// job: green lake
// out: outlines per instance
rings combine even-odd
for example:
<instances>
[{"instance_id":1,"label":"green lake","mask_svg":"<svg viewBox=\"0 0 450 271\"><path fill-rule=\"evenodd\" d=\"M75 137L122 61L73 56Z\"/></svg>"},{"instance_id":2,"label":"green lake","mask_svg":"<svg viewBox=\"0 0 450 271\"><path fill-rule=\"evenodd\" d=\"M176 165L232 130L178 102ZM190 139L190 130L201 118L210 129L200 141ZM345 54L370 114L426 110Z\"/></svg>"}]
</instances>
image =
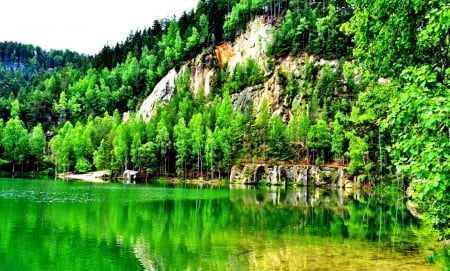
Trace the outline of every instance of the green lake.
<instances>
[{"instance_id":1,"label":"green lake","mask_svg":"<svg viewBox=\"0 0 450 271\"><path fill-rule=\"evenodd\" d=\"M264 188L227 186L223 187L143 186L112 183L104 184L42 180L0 179L0 270L183 270L438 270L440 265L430 263L436 245L429 230L421 226L420 221L410 215L403 197L385 198L341 190L327 190L299 188L282 189L278 187Z\"/></svg>"}]
</instances>

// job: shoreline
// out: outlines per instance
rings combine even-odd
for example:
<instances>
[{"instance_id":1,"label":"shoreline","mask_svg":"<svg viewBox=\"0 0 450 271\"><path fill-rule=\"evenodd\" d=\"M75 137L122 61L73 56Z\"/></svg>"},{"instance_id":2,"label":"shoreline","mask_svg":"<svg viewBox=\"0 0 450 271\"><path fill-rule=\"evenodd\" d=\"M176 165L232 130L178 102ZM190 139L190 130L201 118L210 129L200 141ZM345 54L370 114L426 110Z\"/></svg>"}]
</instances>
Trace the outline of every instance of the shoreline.
<instances>
[{"instance_id":1,"label":"shoreline","mask_svg":"<svg viewBox=\"0 0 450 271\"><path fill-rule=\"evenodd\" d=\"M62 179L74 181L81 181L95 183L109 183L109 181L106 181L102 178L110 175L110 171L94 171L96 172L91 172L83 174L79 174L67 173L59 174L59 177Z\"/></svg>"}]
</instances>

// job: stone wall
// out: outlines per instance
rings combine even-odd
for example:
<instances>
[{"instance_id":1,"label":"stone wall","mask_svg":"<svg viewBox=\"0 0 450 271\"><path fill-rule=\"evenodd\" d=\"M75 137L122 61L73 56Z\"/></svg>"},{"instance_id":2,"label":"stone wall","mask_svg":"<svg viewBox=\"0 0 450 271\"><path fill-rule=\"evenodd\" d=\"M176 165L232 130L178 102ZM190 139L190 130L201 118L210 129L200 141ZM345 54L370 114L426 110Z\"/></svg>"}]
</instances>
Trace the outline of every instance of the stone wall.
<instances>
[{"instance_id":1,"label":"stone wall","mask_svg":"<svg viewBox=\"0 0 450 271\"><path fill-rule=\"evenodd\" d=\"M243 165L236 165L232 167L230 175L230 183L257 185L255 184L266 183L272 185L280 185L285 186L289 185L304 186L326 186L345 187L349 188L354 186L355 182L351 180L351 177L346 168L342 167L313 166L311 165L281 165L259 164L247 164Z\"/></svg>"}]
</instances>

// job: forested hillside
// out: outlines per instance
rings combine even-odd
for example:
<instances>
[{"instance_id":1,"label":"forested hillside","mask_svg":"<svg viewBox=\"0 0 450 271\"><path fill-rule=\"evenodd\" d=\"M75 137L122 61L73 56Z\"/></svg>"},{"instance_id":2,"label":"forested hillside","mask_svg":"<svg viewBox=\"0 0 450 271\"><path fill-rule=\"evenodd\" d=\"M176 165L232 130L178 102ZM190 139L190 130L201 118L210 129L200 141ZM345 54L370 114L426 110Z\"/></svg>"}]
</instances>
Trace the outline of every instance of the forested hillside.
<instances>
[{"instance_id":1,"label":"forested hillside","mask_svg":"<svg viewBox=\"0 0 450 271\"><path fill-rule=\"evenodd\" d=\"M1 47L2 69L0 100L0 166L2 171L44 171L49 174L69 171L84 172L109 168L117 176L126 169L136 169L148 176L176 176L180 178L222 178L228 174L232 165L250 162L320 164L335 162L348 167L348 172L370 186L398 178L406 185L413 180L417 183L415 197L432 216L434 225L441 230L444 236L449 236L449 161L450 127L448 120L450 5L445 1L394 1L326 0L320 1L298 0L200 0L195 10L185 12L180 18L157 20L149 29L133 31L125 41L112 47L107 45L95 56L87 57L68 52L39 53L39 47L8 43ZM219 47L245 38L248 23L257 18L268 27L268 37L252 44L264 55L256 59L246 58L234 65L219 60L216 52ZM153 92L155 86L172 68L178 72L173 95L169 101L160 104L150 121L146 122L135 115L145 98ZM193 75L191 71L199 63L213 73L206 96L204 85L192 92ZM244 105L237 106L244 92L250 94ZM245 55L248 48L242 48L233 55ZM127 121L122 121L123 112L132 112Z\"/></svg>"}]
</instances>

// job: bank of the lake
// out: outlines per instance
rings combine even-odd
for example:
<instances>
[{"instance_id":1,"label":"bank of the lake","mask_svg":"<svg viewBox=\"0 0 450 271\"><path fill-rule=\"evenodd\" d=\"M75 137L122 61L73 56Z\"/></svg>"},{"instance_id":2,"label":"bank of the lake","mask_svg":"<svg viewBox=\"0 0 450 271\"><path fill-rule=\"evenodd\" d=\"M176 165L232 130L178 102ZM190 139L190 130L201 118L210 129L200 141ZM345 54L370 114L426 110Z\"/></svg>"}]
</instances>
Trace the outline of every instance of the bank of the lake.
<instances>
[{"instance_id":1,"label":"bank of the lake","mask_svg":"<svg viewBox=\"0 0 450 271\"><path fill-rule=\"evenodd\" d=\"M435 258L439 245L435 241L436 236L416 218L410 215L405 206L405 199L400 196L383 197L347 189L322 189L267 187L258 189L254 186L226 185L213 187L206 185L125 185L118 183L95 183L40 180L0 179L0 261L6 270L243 270L439 270L445 267Z\"/></svg>"}]
</instances>

